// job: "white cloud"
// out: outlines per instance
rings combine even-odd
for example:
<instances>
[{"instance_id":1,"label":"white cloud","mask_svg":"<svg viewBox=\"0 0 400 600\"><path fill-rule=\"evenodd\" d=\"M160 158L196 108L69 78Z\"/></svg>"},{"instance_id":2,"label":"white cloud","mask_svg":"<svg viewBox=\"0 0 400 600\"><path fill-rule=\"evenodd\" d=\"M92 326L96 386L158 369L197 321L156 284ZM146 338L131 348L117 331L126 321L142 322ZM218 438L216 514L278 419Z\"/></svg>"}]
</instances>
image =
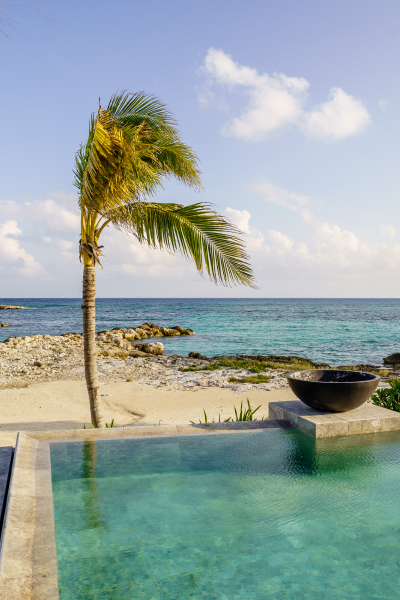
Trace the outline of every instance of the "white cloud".
<instances>
[{"instance_id":1,"label":"white cloud","mask_svg":"<svg viewBox=\"0 0 400 600\"><path fill-rule=\"evenodd\" d=\"M238 210L228 207L224 212L230 221L240 229L245 234L244 237L246 244L250 250L256 249L257 250L261 250L265 239L261 231L254 227L249 225L249 223L251 216L250 212L246 210Z\"/></svg>"},{"instance_id":2,"label":"white cloud","mask_svg":"<svg viewBox=\"0 0 400 600\"><path fill-rule=\"evenodd\" d=\"M309 225L310 229L306 239L296 242L281 231L268 231L268 242L265 248L270 260L266 267L270 272L279 272L280 277L289 277L295 280L311 277L327 282L343 280L347 277L369 277L374 271L381 278L385 272L400 272L400 244L370 243L364 242L353 232L342 228L338 225L327 222L312 211L312 201L310 197L288 192L268 181L251 188L264 195L265 201L274 203L299 215L301 219ZM396 232L394 227L381 225L380 230L384 236L393 238Z\"/></svg>"},{"instance_id":3,"label":"white cloud","mask_svg":"<svg viewBox=\"0 0 400 600\"><path fill-rule=\"evenodd\" d=\"M42 266L36 261L33 256L20 247L19 241L15 237L20 236L22 232L17 225L17 221L10 220L0 225L0 256L3 267L9 263L10 268L18 274L24 277L37 277L47 275Z\"/></svg>"},{"instance_id":4,"label":"white cloud","mask_svg":"<svg viewBox=\"0 0 400 600\"><path fill-rule=\"evenodd\" d=\"M66 250L71 250L74 245L74 242L65 240L63 239L59 239L57 242L58 246L62 249L60 250L68 251Z\"/></svg>"},{"instance_id":5,"label":"white cloud","mask_svg":"<svg viewBox=\"0 0 400 600\"><path fill-rule=\"evenodd\" d=\"M266 178L262 183L251 186L250 190L255 191L262 194L266 202L278 205L300 215L305 222L310 222L314 219L314 215L310 208L312 200L310 196L301 195L285 190L275 185Z\"/></svg>"},{"instance_id":6,"label":"white cloud","mask_svg":"<svg viewBox=\"0 0 400 600\"><path fill-rule=\"evenodd\" d=\"M14 236L18 236L22 234L21 230L17 227L17 222L15 221L10 220L0 225L0 235L4 237L4 236L8 236L10 235Z\"/></svg>"},{"instance_id":7,"label":"white cloud","mask_svg":"<svg viewBox=\"0 0 400 600\"><path fill-rule=\"evenodd\" d=\"M36 220L46 221L49 228L55 231L74 231L78 237L80 230L80 219L78 211L72 211L57 203L51 199L33 202L31 211L32 217Z\"/></svg>"},{"instance_id":8,"label":"white cloud","mask_svg":"<svg viewBox=\"0 0 400 600\"><path fill-rule=\"evenodd\" d=\"M230 90L237 86L244 88L250 98L248 106L240 116L235 118L223 128L222 133L247 140L258 141L265 139L273 132L291 125L296 126L308 135L319 138L323 137L339 139L358 133L370 122L369 114L361 101L354 98L340 88L332 87L328 101L307 113L304 109L309 82L301 77L290 77L281 73L274 73L271 77L268 73L259 74L256 69L241 65L233 60L231 56L221 50L210 48L206 55L201 71L210 81L226 87ZM199 100L203 105L209 103L214 97L208 82Z\"/></svg>"},{"instance_id":9,"label":"white cloud","mask_svg":"<svg viewBox=\"0 0 400 600\"><path fill-rule=\"evenodd\" d=\"M268 238L271 245L267 247L269 252L271 247L277 252L281 254L290 251L294 245L294 242L289 237L285 235L281 232L274 230L268 230Z\"/></svg>"},{"instance_id":10,"label":"white cloud","mask_svg":"<svg viewBox=\"0 0 400 600\"><path fill-rule=\"evenodd\" d=\"M187 261L178 253L174 255L168 252L150 248L146 245L142 245L133 237L110 227L104 233L101 240L104 245L103 251L106 256L102 261L105 271L114 269L130 275L135 275L144 277L164 279L166 278L177 279L187 278L196 271L192 261Z\"/></svg>"},{"instance_id":11,"label":"white cloud","mask_svg":"<svg viewBox=\"0 0 400 600\"><path fill-rule=\"evenodd\" d=\"M341 139L359 133L370 123L370 119L368 111L360 100L354 98L346 93L340 88L332 88L330 94L330 99L303 116L304 123L303 128L308 135L319 138L326 138Z\"/></svg>"},{"instance_id":12,"label":"white cloud","mask_svg":"<svg viewBox=\"0 0 400 600\"><path fill-rule=\"evenodd\" d=\"M11 218L18 218L18 220L39 223L46 229L46 233L53 234L53 232L74 232L78 238L80 231L80 217L78 209L73 207L70 209L65 207L61 201L57 202L52 199L47 199L43 200L38 200L27 203L23 205L10 201L0 201L1 214ZM71 203L70 195L67 194L65 202Z\"/></svg>"},{"instance_id":13,"label":"white cloud","mask_svg":"<svg viewBox=\"0 0 400 600\"><path fill-rule=\"evenodd\" d=\"M380 228L380 232L384 237L392 239L393 238L396 236L396 231L395 227L388 225L381 225Z\"/></svg>"},{"instance_id":14,"label":"white cloud","mask_svg":"<svg viewBox=\"0 0 400 600\"><path fill-rule=\"evenodd\" d=\"M302 113L302 104L305 92L310 84L303 78L291 77L277 73L272 76L265 74L259 75L255 69L239 65L228 55L221 50L211 48L208 52L203 65L203 72L220 84L224 84L230 87L241 86L245 88L250 97L249 106L240 117L236 118L223 129L224 135L231 135L250 140L260 140L266 137L270 132L295 122L299 119Z\"/></svg>"},{"instance_id":15,"label":"white cloud","mask_svg":"<svg viewBox=\"0 0 400 600\"><path fill-rule=\"evenodd\" d=\"M236 210L229 207L224 211L230 221L235 225L242 231L248 234L250 233L249 222L251 215L249 211L245 210Z\"/></svg>"},{"instance_id":16,"label":"white cloud","mask_svg":"<svg viewBox=\"0 0 400 600\"><path fill-rule=\"evenodd\" d=\"M51 243L51 238L46 236L47 237L43 237L42 240L46 243Z\"/></svg>"}]
</instances>

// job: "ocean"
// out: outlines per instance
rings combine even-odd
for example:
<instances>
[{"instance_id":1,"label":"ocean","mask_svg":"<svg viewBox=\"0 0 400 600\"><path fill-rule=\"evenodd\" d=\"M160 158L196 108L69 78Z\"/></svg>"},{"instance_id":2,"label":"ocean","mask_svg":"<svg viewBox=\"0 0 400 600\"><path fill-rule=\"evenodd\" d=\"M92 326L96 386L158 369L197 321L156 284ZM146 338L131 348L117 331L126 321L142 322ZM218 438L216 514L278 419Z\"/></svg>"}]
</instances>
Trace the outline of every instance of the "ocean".
<instances>
[{"instance_id":1,"label":"ocean","mask_svg":"<svg viewBox=\"0 0 400 600\"><path fill-rule=\"evenodd\" d=\"M382 364L383 358L394 352L400 352L400 299L157 299L101 299L96 300L97 330L118 327L135 327L147 321L166 326L180 325L195 330L196 336L183 336L164 339L165 353L187 356L188 352L195 351L210 357L217 355L259 354L296 355L332 365L369 363ZM40 334L59 334L71 331L82 332L81 299L46 299L8 298L0 300L0 304L23 305L25 310L0 311L0 321L9 322L9 327L0 329L0 342L12 335L17 336Z\"/></svg>"}]
</instances>

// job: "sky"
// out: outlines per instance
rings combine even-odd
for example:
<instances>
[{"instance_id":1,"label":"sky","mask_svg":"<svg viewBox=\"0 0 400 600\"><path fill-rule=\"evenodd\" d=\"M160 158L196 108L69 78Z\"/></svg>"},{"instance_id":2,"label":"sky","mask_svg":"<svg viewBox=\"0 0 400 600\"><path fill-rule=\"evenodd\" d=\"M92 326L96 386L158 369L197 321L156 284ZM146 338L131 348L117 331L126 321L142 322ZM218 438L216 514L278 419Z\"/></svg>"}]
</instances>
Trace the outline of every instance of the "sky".
<instances>
[{"instance_id":1,"label":"sky","mask_svg":"<svg viewBox=\"0 0 400 600\"><path fill-rule=\"evenodd\" d=\"M96 111L99 98L104 106L116 90L143 91L161 98L176 116L184 141L194 148L200 159L204 190L199 193L169 181L158 194L157 201L182 203L207 202L241 228L259 289L217 287L180 256L140 247L134 238L109 228L103 233L104 270L97 273L97 297L399 297L400 284L400 113L399 109L400 3L393 0L274 0L214 0L138 3L131 0L71 0L67 2L41 0L51 18L42 18L16 1L11 24L4 27L10 39L0 36L0 142L0 296L4 298L33 297L80 297L83 271L78 259L79 215L72 171L75 153L86 138L90 113Z\"/></svg>"}]
</instances>

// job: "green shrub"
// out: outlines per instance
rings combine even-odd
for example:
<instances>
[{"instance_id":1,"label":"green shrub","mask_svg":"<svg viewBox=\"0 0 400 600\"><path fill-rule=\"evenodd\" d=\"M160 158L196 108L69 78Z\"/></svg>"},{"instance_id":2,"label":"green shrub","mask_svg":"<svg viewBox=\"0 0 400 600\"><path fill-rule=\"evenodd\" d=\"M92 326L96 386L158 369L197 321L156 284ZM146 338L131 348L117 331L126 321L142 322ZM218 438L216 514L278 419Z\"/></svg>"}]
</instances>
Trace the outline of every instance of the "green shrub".
<instances>
[{"instance_id":1,"label":"green shrub","mask_svg":"<svg viewBox=\"0 0 400 600\"><path fill-rule=\"evenodd\" d=\"M377 390L375 394L372 395L371 399L374 404L400 413L400 381L395 379L391 379L386 382L390 385L390 389L383 389Z\"/></svg>"}]
</instances>

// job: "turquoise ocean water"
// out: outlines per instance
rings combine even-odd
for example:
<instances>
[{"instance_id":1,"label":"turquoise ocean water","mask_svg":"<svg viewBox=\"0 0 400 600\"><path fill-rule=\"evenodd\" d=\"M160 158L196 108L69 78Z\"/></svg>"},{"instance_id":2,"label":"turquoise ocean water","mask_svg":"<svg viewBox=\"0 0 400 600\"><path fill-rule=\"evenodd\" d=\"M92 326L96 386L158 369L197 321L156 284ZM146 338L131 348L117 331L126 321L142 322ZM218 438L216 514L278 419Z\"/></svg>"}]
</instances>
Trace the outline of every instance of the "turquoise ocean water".
<instances>
[{"instance_id":1,"label":"turquoise ocean water","mask_svg":"<svg viewBox=\"0 0 400 600\"><path fill-rule=\"evenodd\" d=\"M97 324L99 330L117 327L135 327L146 321L168 326L180 325L194 329L197 336L183 336L164 340L166 353L186 355L193 350L209 356L221 355L260 354L298 355L317 361L327 362L332 365L365 363L382 364L382 358L400 350L400 299L153 299L97 299ZM37 299L15 298L11 299L0 299L0 304L12 304L23 305L27 309L19 311L0 311L0 319L9 323L10 327L0 329L0 341L11 335L59 334L71 331L81 332L81 299Z\"/></svg>"},{"instance_id":2,"label":"turquoise ocean water","mask_svg":"<svg viewBox=\"0 0 400 600\"><path fill-rule=\"evenodd\" d=\"M147 439L131 439L51 444L51 455L59 576L60 600L295 600L359 600L400 598L400 493L399 432L362 435L319 440L295 430L266 430L239 434Z\"/></svg>"}]
</instances>

